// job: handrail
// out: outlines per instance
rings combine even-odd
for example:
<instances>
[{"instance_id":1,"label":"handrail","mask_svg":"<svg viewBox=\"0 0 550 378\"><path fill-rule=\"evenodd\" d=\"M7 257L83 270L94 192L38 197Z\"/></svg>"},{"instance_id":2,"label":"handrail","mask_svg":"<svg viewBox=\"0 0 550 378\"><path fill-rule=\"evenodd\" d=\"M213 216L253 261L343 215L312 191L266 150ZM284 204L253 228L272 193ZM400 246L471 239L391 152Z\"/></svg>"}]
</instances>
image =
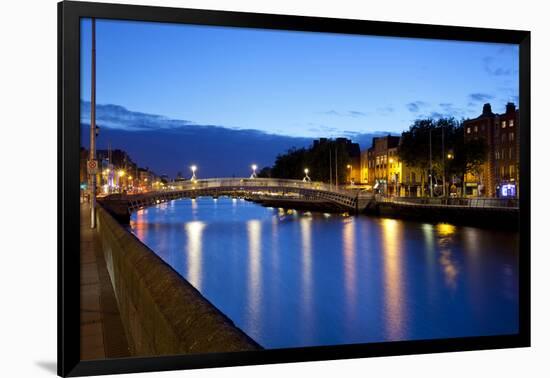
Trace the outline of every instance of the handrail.
<instances>
[{"instance_id":1,"label":"handrail","mask_svg":"<svg viewBox=\"0 0 550 378\"><path fill-rule=\"evenodd\" d=\"M183 181L171 185L176 189L167 189L170 190L180 190L199 189L219 187L269 187L294 188L318 190L342 194L353 198L358 190L342 189L335 186L315 181L311 181L305 182L301 180L285 179L259 178L213 178L209 179L202 179Z\"/></svg>"},{"instance_id":2,"label":"handrail","mask_svg":"<svg viewBox=\"0 0 550 378\"><path fill-rule=\"evenodd\" d=\"M380 195L375 197L378 202L397 203L395 204L415 205L439 206L460 207L483 208L519 208L519 200L516 198L511 199L505 198L493 198L483 197L467 198L417 197L396 197L380 196Z\"/></svg>"}]
</instances>

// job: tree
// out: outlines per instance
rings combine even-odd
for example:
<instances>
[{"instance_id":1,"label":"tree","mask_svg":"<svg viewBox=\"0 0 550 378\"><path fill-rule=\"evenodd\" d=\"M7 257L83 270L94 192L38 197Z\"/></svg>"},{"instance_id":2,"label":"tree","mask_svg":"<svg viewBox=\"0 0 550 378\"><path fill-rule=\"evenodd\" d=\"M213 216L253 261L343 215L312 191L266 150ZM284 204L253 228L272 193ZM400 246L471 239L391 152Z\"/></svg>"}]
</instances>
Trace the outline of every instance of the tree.
<instances>
[{"instance_id":1,"label":"tree","mask_svg":"<svg viewBox=\"0 0 550 378\"><path fill-rule=\"evenodd\" d=\"M398 154L402 162L408 166L420 168L423 172L421 177L422 185L422 192L424 193L425 182L431 174L436 183L438 177L442 179L447 177L448 169L447 155L456 141L462 137L457 130L459 124L453 117L434 120L430 118L417 120L410 126L409 130L402 133L398 150ZM431 151L431 161L430 158L430 149Z\"/></svg>"},{"instance_id":2,"label":"tree","mask_svg":"<svg viewBox=\"0 0 550 378\"><path fill-rule=\"evenodd\" d=\"M337 171L339 183L344 183L346 179L347 171L346 167L351 161L344 143L333 140L327 140L322 143L315 144L309 148L304 148L298 149L294 148L290 149L284 154L278 155L271 170L271 177L289 179L301 179L305 176L304 169L308 167L310 179L317 181L330 182L331 174L334 183Z\"/></svg>"},{"instance_id":3,"label":"tree","mask_svg":"<svg viewBox=\"0 0 550 378\"><path fill-rule=\"evenodd\" d=\"M264 167L258 172L257 177L262 178L272 178L271 167Z\"/></svg>"}]
</instances>

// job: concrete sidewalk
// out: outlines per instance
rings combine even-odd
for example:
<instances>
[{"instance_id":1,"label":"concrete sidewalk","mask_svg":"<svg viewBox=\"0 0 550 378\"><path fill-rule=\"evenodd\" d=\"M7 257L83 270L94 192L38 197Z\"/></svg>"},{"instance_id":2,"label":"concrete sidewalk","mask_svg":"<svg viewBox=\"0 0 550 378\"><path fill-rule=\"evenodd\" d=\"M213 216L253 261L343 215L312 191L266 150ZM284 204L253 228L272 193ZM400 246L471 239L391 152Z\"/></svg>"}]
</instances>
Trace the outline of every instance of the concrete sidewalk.
<instances>
[{"instance_id":1,"label":"concrete sidewalk","mask_svg":"<svg viewBox=\"0 0 550 378\"><path fill-rule=\"evenodd\" d=\"M80 354L81 360L87 360L126 357L130 356L128 345L110 278L106 266L100 241L96 230L90 229L90 204L81 204L80 209Z\"/></svg>"}]
</instances>

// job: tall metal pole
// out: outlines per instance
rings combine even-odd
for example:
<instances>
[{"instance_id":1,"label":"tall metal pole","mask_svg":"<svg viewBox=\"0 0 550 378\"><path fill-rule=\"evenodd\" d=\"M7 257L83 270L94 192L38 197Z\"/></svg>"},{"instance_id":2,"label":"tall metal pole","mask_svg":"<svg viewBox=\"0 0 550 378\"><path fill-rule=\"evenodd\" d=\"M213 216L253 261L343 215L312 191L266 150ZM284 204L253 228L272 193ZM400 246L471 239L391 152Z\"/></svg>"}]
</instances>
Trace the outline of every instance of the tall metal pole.
<instances>
[{"instance_id":1,"label":"tall metal pole","mask_svg":"<svg viewBox=\"0 0 550 378\"><path fill-rule=\"evenodd\" d=\"M445 157L445 153L444 130L444 125L442 124L442 161L443 181L442 179L443 187L443 197L447 196L446 195L446 179L445 177L446 173L446 169L445 162L446 164Z\"/></svg>"},{"instance_id":2,"label":"tall metal pole","mask_svg":"<svg viewBox=\"0 0 550 378\"><path fill-rule=\"evenodd\" d=\"M433 197L433 175L432 156L432 148L431 133L432 129L430 127L429 134L429 150L430 170L430 197Z\"/></svg>"},{"instance_id":3,"label":"tall metal pole","mask_svg":"<svg viewBox=\"0 0 550 378\"><path fill-rule=\"evenodd\" d=\"M92 51L91 74L91 111L90 134L90 161L94 161L96 158L96 143L95 139L96 135L96 113L95 115L96 107L96 50L95 27L95 18L92 18ZM96 211L96 174L94 173L90 174L91 208L91 228L95 228L96 223L96 219L95 215Z\"/></svg>"},{"instance_id":4,"label":"tall metal pole","mask_svg":"<svg viewBox=\"0 0 550 378\"><path fill-rule=\"evenodd\" d=\"M337 189L338 187L338 158L337 160L338 154L338 145L336 145L335 148L335 185Z\"/></svg>"},{"instance_id":5,"label":"tall metal pole","mask_svg":"<svg viewBox=\"0 0 550 378\"><path fill-rule=\"evenodd\" d=\"M329 145L329 174L330 178L329 179L330 185L330 189L332 189L332 149Z\"/></svg>"}]
</instances>

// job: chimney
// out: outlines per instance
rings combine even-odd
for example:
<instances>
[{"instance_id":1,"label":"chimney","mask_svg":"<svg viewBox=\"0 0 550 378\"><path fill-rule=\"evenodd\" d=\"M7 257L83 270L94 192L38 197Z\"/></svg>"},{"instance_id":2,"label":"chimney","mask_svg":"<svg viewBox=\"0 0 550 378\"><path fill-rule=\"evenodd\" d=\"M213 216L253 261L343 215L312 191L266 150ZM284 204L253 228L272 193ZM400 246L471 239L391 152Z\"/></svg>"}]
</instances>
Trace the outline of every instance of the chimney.
<instances>
[{"instance_id":1,"label":"chimney","mask_svg":"<svg viewBox=\"0 0 550 378\"><path fill-rule=\"evenodd\" d=\"M490 103L485 103L483 107L483 111L482 115L493 115Z\"/></svg>"},{"instance_id":2,"label":"chimney","mask_svg":"<svg viewBox=\"0 0 550 378\"><path fill-rule=\"evenodd\" d=\"M506 114L516 113L515 112L516 108L514 103L512 102L508 102L506 106Z\"/></svg>"}]
</instances>

